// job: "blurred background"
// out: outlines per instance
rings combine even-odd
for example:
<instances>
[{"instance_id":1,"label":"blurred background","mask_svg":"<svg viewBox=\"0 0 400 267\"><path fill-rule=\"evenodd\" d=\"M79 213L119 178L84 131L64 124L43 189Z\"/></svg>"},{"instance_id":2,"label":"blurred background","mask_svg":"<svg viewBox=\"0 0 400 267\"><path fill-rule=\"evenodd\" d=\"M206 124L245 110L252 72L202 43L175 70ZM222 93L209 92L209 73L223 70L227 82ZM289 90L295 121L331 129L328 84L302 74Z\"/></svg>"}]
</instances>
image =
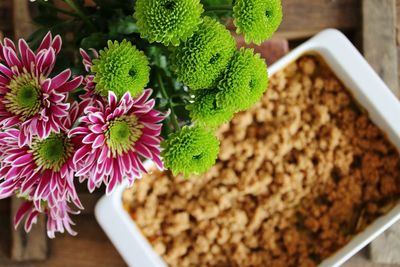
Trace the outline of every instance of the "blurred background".
<instances>
[{"instance_id":1,"label":"blurred background","mask_svg":"<svg viewBox=\"0 0 400 267\"><path fill-rule=\"evenodd\" d=\"M336 28L345 33L371 64L397 96L400 97L398 64L400 55L399 51L400 35L398 31L400 24L400 0L282 0L284 16L283 22L274 38L257 48L267 60L271 64L300 43L322 30L328 28ZM15 211L19 204L17 199L5 200L0 200L0 266L125 266L125 264L97 223L93 214L94 206L104 190L100 190L91 195L82 185L80 197L85 208L82 215L74 218L76 224L75 229L79 234L76 238L68 235L57 236L56 240L48 240L45 231L45 222L43 217L28 236L22 229L14 230L11 222ZM0 0L0 40L5 36L15 39L22 37L27 38L38 28L33 19L37 15L36 5L27 0ZM361 266L400 266L400 226L396 225L379 238L367 249L360 253L344 266L350 267ZM68 28L69 33L81 30L77 28ZM86 1L87 5L94 5L93 1Z\"/></svg>"}]
</instances>

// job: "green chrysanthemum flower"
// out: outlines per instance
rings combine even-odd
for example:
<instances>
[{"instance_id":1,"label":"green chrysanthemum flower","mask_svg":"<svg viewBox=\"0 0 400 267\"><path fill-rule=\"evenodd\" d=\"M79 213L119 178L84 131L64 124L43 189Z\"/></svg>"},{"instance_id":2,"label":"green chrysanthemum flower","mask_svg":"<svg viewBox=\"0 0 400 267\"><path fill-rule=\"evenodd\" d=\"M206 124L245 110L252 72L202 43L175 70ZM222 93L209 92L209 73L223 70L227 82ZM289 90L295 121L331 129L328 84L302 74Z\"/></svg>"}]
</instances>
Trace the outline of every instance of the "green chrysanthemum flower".
<instances>
[{"instance_id":1,"label":"green chrysanthemum flower","mask_svg":"<svg viewBox=\"0 0 400 267\"><path fill-rule=\"evenodd\" d=\"M236 44L234 39L226 28L221 24L215 20L205 16L204 22L201 25L199 30L189 39L180 46L174 49L172 57L173 67L177 74L179 80L194 90L212 88L216 81L228 64L236 49Z\"/></svg>"},{"instance_id":2,"label":"green chrysanthemum flower","mask_svg":"<svg viewBox=\"0 0 400 267\"><path fill-rule=\"evenodd\" d=\"M180 44L181 41L184 41L191 36L197 30L198 26L201 22L201 15L203 11L203 6L201 5L199 0L137 0L134 15L137 20L137 24L142 38L146 38L151 42L160 42L167 46L171 43L176 46Z\"/></svg>"},{"instance_id":3,"label":"green chrysanthemum flower","mask_svg":"<svg viewBox=\"0 0 400 267\"><path fill-rule=\"evenodd\" d=\"M193 174L199 174L205 172L215 163L219 150L219 141L213 133L204 128L197 126L185 127L180 131L169 136L162 144L163 149L162 154L165 167L171 169L174 175L181 173L186 176Z\"/></svg>"},{"instance_id":4,"label":"green chrysanthemum flower","mask_svg":"<svg viewBox=\"0 0 400 267\"><path fill-rule=\"evenodd\" d=\"M150 69L148 60L145 54L141 51L140 51L128 41L125 40L120 43L116 42L108 41L108 47L100 51L100 55L98 59L94 59L92 70L95 74L94 82L96 83L95 92L105 97L108 95L108 91L112 91L119 97L129 91L133 97L141 93L149 81Z\"/></svg>"},{"instance_id":5,"label":"green chrysanthemum flower","mask_svg":"<svg viewBox=\"0 0 400 267\"><path fill-rule=\"evenodd\" d=\"M269 39L278 28L282 20L282 11L281 0L237 0L233 8L234 23L237 28L237 32L239 33L243 32L247 43L253 42L260 45L264 40Z\"/></svg>"},{"instance_id":6,"label":"green chrysanthemum flower","mask_svg":"<svg viewBox=\"0 0 400 267\"><path fill-rule=\"evenodd\" d=\"M205 126L214 128L219 126L224 123L229 121L233 118L234 111L231 107L227 106L223 107L217 107L217 90L203 90L197 94L193 103L188 106L188 110L190 110L190 115L193 121L198 124Z\"/></svg>"},{"instance_id":7,"label":"green chrysanthemum flower","mask_svg":"<svg viewBox=\"0 0 400 267\"><path fill-rule=\"evenodd\" d=\"M247 49L243 48L236 52L231 62L225 72L217 87L219 91L217 95L217 107L234 107L234 111L241 111L249 108L259 100L268 87L268 78L267 67L264 59L261 58L259 54L254 54L252 49Z\"/></svg>"}]
</instances>

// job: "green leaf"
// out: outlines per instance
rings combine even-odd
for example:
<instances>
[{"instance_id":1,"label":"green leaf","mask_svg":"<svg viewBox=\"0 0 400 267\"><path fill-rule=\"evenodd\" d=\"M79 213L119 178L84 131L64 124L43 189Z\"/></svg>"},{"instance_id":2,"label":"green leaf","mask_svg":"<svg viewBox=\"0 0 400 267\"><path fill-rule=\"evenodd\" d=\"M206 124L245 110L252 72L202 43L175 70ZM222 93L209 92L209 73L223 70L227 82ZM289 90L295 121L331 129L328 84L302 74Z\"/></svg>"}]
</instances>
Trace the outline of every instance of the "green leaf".
<instances>
[{"instance_id":1,"label":"green leaf","mask_svg":"<svg viewBox=\"0 0 400 267\"><path fill-rule=\"evenodd\" d=\"M134 0L95 0L96 6L103 10L110 10L121 9L125 11L129 14L133 14Z\"/></svg>"},{"instance_id":2,"label":"green leaf","mask_svg":"<svg viewBox=\"0 0 400 267\"><path fill-rule=\"evenodd\" d=\"M139 31L137 26L132 16L124 16L126 17L121 17L110 20L108 24L110 35L123 34L128 35L134 33L138 33Z\"/></svg>"},{"instance_id":3,"label":"green leaf","mask_svg":"<svg viewBox=\"0 0 400 267\"><path fill-rule=\"evenodd\" d=\"M104 47L107 42L108 38L106 34L99 32L91 34L87 37L83 38L81 42L81 47L84 49L88 49L92 48L99 49Z\"/></svg>"},{"instance_id":4,"label":"green leaf","mask_svg":"<svg viewBox=\"0 0 400 267\"><path fill-rule=\"evenodd\" d=\"M40 15L36 17L33 20L35 23L46 27L52 27L53 25L62 22L56 16L50 15Z\"/></svg>"},{"instance_id":5,"label":"green leaf","mask_svg":"<svg viewBox=\"0 0 400 267\"><path fill-rule=\"evenodd\" d=\"M206 6L215 6L219 5L217 6L224 5L232 5L232 0L204 0L200 1Z\"/></svg>"},{"instance_id":6,"label":"green leaf","mask_svg":"<svg viewBox=\"0 0 400 267\"><path fill-rule=\"evenodd\" d=\"M168 109L168 105L169 105L168 99L158 97L154 100L156 100L156 105L157 109L162 110L166 110Z\"/></svg>"}]
</instances>

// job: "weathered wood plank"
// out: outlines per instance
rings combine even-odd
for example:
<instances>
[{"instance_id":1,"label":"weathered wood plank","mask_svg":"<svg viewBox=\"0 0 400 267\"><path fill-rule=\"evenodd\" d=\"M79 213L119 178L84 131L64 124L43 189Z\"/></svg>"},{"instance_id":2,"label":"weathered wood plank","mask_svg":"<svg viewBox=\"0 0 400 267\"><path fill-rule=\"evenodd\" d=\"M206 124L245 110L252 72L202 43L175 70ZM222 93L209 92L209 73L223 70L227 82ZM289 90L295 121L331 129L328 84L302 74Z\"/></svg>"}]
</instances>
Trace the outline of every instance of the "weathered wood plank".
<instances>
[{"instance_id":1,"label":"weathered wood plank","mask_svg":"<svg viewBox=\"0 0 400 267\"><path fill-rule=\"evenodd\" d=\"M373 241L370 245L370 258L373 262L389 264L400 264L400 223L397 223Z\"/></svg>"},{"instance_id":2,"label":"weathered wood plank","mask_svg":"<svg viewBox=\"0 0 400 267\"><path fill-rule=\"evenodd\" d=\"M361 26L361 0L337 0L333 1L325 0L315 0L311 1L299 0L282 0L283 12L284 17L282 23L274 36L276 37L290 40L307 38L312 36L326 28L336 28L343 31L350 32L356 32ZM229 28L234 29L233 23L229 23Z\"/></svg>"},{"instance_id":3,"label":"weathered wood plank","mask_svg":"<svg viewBox=\"0 0 400 267\"><path fill-rule=\"evenodd\" d=\"M0 259L2 259L7 258L9 254L10 242L10 232L9 230L10 226L9 221L10 213L9 215L10 209L10 203L9 199L4 199L6 200L0 200Z\"/></svg>"},{"instance_id":4,"label":"weathered wood plank","mask_svg":"<svg viewBox=\"0 0 400 267\"><path fill-rule=\"evenodd\" d=\"M396 0L396 34L397 52L398 66L400 66L400 0ZM400 67L398 70L398 83L400 87Z\"/></svg>"},{"instance_id":5,"label":"weathered wood plank","mask_svg":"<svg viewBox=\"0 0 400 267\"><path fill-rule=\"evenodd\" d=\"M364 55L369 62L395 94L400 97L398 70L396 20L396 0L363 0L362 11L363 15L363 47ZM400 223L392 227L370 244L370 256L372 261L384 263L400 263Z\"/></svg>"},{"instance_id":6,"label":"weathered wood plank","mask_svg":"<svg viewBox=\"0 0 400 267\"><path fill-rule=\"evenodd\" d=\"M48 249L46 230L46 222L44 216L40 216L36 224L32 228L29 234L25 233L22 225L15 231L11 221L11 250L10 252L12 260L16 261L39 260L47 259ZM21 38L27 38L32 34L35 28L33 24L29 8L30 1L12 0L12 19L13 23L14 39ZM10 220L13 221L16 212L21 202L22 201L14 197L11 202L11 213Z\"/></svg>"},{"instance_id":7,"label":"weathered wood plank","mask_svg":"<svg viewBox=\"0 0 400 267\"><path fill-rule=\"evenodd\" d=\"M0 213L5 213L5 212L9 211L9 204L10 204L8 199L3 199L1 200L0 201Z\"/></svg>"},{"instance_id":8,"label":"weathered wood plank","mask_svg":"<svg viewBox=\"0 0 400 267\"><path fill-rule=\"evenodd\" d=\"M364 55L367 60L378 73L397 96L400 97L400 92L398 86L398 76L396 34L396 0L384 0L380 1L372 0L363 0L363 4L362 8L364 16L363 17L363 47Z\"/></svg>"},{"instance_id":9,"label":"weathered wood plank","mask_svg":"<svg viewBox=\"0 0 400 267\"><path fill-rule=\"evenodd\" d=\"M278 36L282 35L285 37L295 37L297 38L310 36L326 28L337 28L341 30L354 30L360 27L361 15L361 0L337 0L333 1L321 0L306 1L302 0L282 0L284 19L278 31Z\"/></svg>"},{"instance_id":10,"label":"weathered wood plank","mask_svg":"<svg viewBox=\"0 0 400 267\"><path fill-rule=\"evenodd\" d=\"M289 44L287 40L286 39L276 38L275 37L270 40L267 41L258 46L259 45L250 44L246 44L242 35L239 36L235 35L235 37L237 44L238 48L243 47L254 49L255 53L260 53L262 57L266 60L267 64L270 65L275 62L289 52Z\"/></svg>"},{"instance_id":11,"label":"weathered wood plank","mask_svg":"<svg viewBox=\"0 0 400 267\"><path fill-rule=\"evenodd\" d=\"M20 38L26 38L28 37L34 32L35 26L32 22L32 20L29 8L30 1L13 0L13 12L12 12L14 31L14 37L15 39Z\"/></svg>"},{"instance_id":12,"label":"weathered wood plank","mask_svg":"<svg viewBox=\"0 0 400 267\"><path fill-rule=\"evenodd\" d=\"M88 192L79 194L79 197L84 208L85 209L81 211L81 214L88 214L93 215L94 213L95 206L100 198L103 196L104 192L105 191L100 191L92 194Z\"/></svg>"},{"instance_id":13,"label":"weathered wood plank","mask_svg":"<svg viewBox=\"0 0 400 267\"><path fill-rule=\"evenodd\" d=\"M11 217L10 215L11 223L11 237L12 241L11 248L11 259L16 261L39 260L43 260L47 258L48 250L48 241L46 233L46 222L44 216L39 216L37 223L32 227L31 231L27 234L23 228L23 225L20 225L15 231L13 224L14 217L17 211L23 200L16 198L12 198L11 203Z\"/></svg>"},{"instance_id":14,"label":"weathered wood plank","mask_svg":"<svg viewBox=\"0 0 400 267\"><path fill-rule=\"evenodd\" d=\"M0 258L0 266L15 267L64 267L68 266L91 267L122 267L126 266L121 257L101 229L93 216L85 215L81 215L77 216L73 216L72 219L77 224L72 228L78 232L78 236L74 237L67 234L57 234L55 239L51 241L52 248L48 260L41 262L32 262L32 261L20 263L13 262L9 260Z\"/></svg>"},{"instance_id":15,"label":"weathered wood plank","mask_svg":"<svg viewBox=\"0 0 400 267\"><path fill-rule=\"evenodd\" d=\"M12 0L1 0L0 3L0 30L4 35L12 37Z\"/></svg>"}]
</instances>

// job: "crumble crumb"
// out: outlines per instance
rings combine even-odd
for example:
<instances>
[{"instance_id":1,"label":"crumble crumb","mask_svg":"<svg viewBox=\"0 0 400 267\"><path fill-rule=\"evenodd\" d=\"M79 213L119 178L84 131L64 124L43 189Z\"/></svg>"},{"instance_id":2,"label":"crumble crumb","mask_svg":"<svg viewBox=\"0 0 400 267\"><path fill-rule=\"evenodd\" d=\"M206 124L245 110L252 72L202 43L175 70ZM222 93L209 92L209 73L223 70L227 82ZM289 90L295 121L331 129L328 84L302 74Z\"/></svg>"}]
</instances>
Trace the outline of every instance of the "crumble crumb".
<instances>
[{"instance_id":1,"label":"crumble crumb","mask_svg":"<svg viewBox=\"0 0 400 267\"><path fill-rule=\"evenodd\" d=\"M400 195L400 159L399 154L353 99L344 86L316 56L304 56L271 78L270 88L258 104L248 111L236 115L231 122L220 127L218 134L221 139L221 150L218 162L204 176L187 179L180 176L174 178L170 172L154 171L139 181L122 195L132 217L158 253L171 267L200 266L275 266L313 267L342 247L358 232L391 207Z\"/></svg>"}]
</instances>

